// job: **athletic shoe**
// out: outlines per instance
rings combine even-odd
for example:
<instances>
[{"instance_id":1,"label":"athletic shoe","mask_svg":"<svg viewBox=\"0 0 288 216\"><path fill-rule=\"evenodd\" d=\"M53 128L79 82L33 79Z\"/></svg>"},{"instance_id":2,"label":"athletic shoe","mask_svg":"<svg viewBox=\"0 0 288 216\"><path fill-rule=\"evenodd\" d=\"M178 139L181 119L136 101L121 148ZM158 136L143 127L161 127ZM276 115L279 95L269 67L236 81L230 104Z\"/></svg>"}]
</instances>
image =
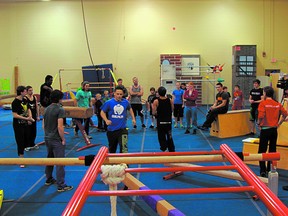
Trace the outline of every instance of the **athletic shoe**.
<instances>
[{"instance_id":1,"label":"athletic shoe","mask_svg":"<svg viewBox=\"0 0 288 216\"><path fill-rule=\"evenodd\" d=\"M28 152L29 151L32 149L30 147L26 147L24 150Z\"/></svg>"},{"instance_id":2,"label":"athletic shoe","mask_svg":"<svg viewBox=\"0 0 288 216\"><path fill-rule=\"evenodd\" d=\"M142 124L142 128L146 128L146 125L144 124Z\"/></svg>"},{"instance_id":3,"label":"athletic shoe","mask_svg":"<svg viewBox=\"0 0 288 216\"><path fill-rule=\"evenodd\" d=\"M288 191L288 186L283 186L282 189Z\"/></svg>"},{"instance_id":4,"label":"athletic shoe","mask_svg":"<svg viewBox=\"0 0 288 216\"><path fill-rule=\"evenodd\" d=\"M183 124L180 124L180 128L184 128Z\"/></svg>"},{"instance_id":5,"label":"athletic shoe","mask_svg":"<svg viewBox=\"0 0 288 216\"><path fill-rule=\"evenodd\" d=\"M198 126L198 129L206 131L210 128L203 126Z\"/></svg>"},{"instance_id":6,"label":"athletic shoe","mask_svg":"<svg viewBox=\"0 0 288 216\"><path fill-rule=\"evenodd\" d=\"M40 148L38 145L36 145L32 148L36 150Z\"/></svg>"},{"instance_id":7,"label":"athletic shoe","mask_svg":"<svg viewBox=\"0 0 288 216\"><path fill-rule=\"evenodd\" d=\"M137 125L134 125L133 128L136 129L137 127Z\"/></svg>"},{"instance_id":8,"label":"athletic shoe","mask_svg":"<svg viewBox=\"0 0 288 216\"><path fill-rule=\"evenodd\" d=\"M195 135L196 133L196 129L193 129L193 133L191 133Z\"/></svg>"},{"instance_id":9,"label":"athletic shoe","mask_svg":"<svg viewBox=\"0 0 288 216\"><path fill-rule=\"evenodd\" d=\"M25 165L20 165L20 168L25 168Z\"/></svg>"},{"instance_id":10,"label":"athletic shoe","mask_svg":"<svg viewBox=\"0 0 288 216\"><path fill-rule=\"evenodd\" d=\"M178 128L178 124L176 123L174 123L174 128Z\"/></svg>"},{"instance_id":11,"label":"athletic shoe","mask_svg":"<svg viewBox=\"0 0 288 216\"><path fill-rule=\"evenodd\" d=\"M88 135L87 136L88 139L93 139L93 137Z\"/></svg>"},{"instance_id":12,"label":"athletic shoe","mask_svg":"<svg viewBox=\"0 0 288 216\"><path fill-rule=\"evenodd\" d=\"M73 186L69 186L65 185L57 188L59 189L56 191L60 192L63 192L68 191L73 189Z\"/></svg>"},{"instance_id":13,"label":"athletic shoe","mask_svg":"<svg viewBox=\"0 0 288 216\"><path fill-rule=\"evenodd\" d=\"M79 137L78 134L79 133L74 130L74 137Z\"/></svg>"},{"instance_id":14,"label":"athletic shoe","mask_svg":"<svg viewBox=\"0 0 288 216\"><path fill-rule=\"evenodd\" d=\"M153 129L155 127L152 125L151 124L149 128Z\"/></svg>"},{"instance_id":15,"label":"athletic shoe","mask_svg":"<svg viewBox=\"0 0 288 216\"><path fill-rule=\"evenodd\" d=\"M266 172L262 172L261 171L260 176L263 177L267 178L267 176Z\"/></svg>"},{"instance_id":16,"label":"athletic shoe","mask_svg":"<svg viewBox=\"0 0 288 216\"><path fill-rule=\"evenodd\" d=\"M49 186L53 184L56 184L56 180L52 177L52 178L47 179L45 183L46 186Z\"/></svg>"},{"instance_id":17,"label":"athletic shoe","mask_svg":"<svg viewBox=\"0 0 288 216\"><path fill-rule=\"evenodd\" d=\"M187 129L184 134L189 134L191 132Z\"/></svg>"}]
</instances>

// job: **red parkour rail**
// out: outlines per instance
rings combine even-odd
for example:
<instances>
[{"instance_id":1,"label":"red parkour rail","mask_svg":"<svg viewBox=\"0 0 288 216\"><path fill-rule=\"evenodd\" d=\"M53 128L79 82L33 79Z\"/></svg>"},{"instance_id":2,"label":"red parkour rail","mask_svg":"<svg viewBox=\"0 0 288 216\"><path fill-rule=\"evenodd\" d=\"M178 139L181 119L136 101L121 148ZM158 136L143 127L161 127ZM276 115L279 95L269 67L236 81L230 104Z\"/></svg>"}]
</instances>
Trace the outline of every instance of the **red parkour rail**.
<instances>
[{"instance_id":1,"label":"red parkour rail","mask_svg":"<svg viewBox=\"0 0 288 216\"><path fill-rule=\"evenodd\" d=\"M143 196L148 195L158 195L181 194L219 193L238 192L255 192L273 215L283 216L287 216L288 209L280 200L249 168L226 144L222 144L219 151L203 152L156 153L143 153L121 154L108 154L108 149L102 146L86 173L68 204L62 214L62 216L72 216L80 214L88 196L128 196L139 195ZM221 154L233 165L227 166L217 166L195 167L179 167L157 168L129 168L124 171L129 172L156 172L193 171L216 170L237 170L244 180L247 182L248 186L211 188L198 188L176 189L141 190L104 191L91 191L92 188L97 176L101 171L100 169L107 157L112 157L129 156L133 157L138 156L161 156L189 155L205 154ZM262 160L269 160L269 153L267 154L263 154Z\"/></svg>"}]
</instances>

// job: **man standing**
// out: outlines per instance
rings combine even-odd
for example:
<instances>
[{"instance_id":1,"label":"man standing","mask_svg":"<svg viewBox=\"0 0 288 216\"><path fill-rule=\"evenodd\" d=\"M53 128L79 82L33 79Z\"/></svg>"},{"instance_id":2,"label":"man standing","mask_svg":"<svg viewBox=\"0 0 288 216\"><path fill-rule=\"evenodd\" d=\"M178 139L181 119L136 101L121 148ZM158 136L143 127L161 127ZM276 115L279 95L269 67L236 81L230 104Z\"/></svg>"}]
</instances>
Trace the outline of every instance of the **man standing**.
<instances>
[{"instance_id":1,"label":"man standing","mask_svg":"<svg viewBox=\"0 0 288 216\"><path fill-rule=\"evenodd\" d=\"M260 129L260 140L259 144L258 153L266 153L269 142L269 152L276 152L276 146L278 134L277 129L279 125L278 122L279 117L282 116L284 120L288 116L287 112L280 103L273 100L274 91L272 87L268 86L263 88L264 93L263 97L265 98L259 103L258 112L258 120L257 124L259 125ZM260 169L260 176L267 177L267 175L270 170L270 162L269 160L266 167L266 161L259 161Z\"/></svg>"},{"instance_id":2,"label":"man standing","mask_svg":"<svg viewBox=\"0 0 288 216\"><path fill-rule=\"evenodd\" d=\"M101 116L108 126L107 129L107 135L109 146L109 153L116 153L118 143L120 146L120 153L128 153L128 148L127 144L128 142L128 133L126 124L127 122L127 111L129 111L132 118L133 125L136 125L136 121L132 110L128 101L123 98L123 90L120 86L116 86L115 89L114 96L115 97L103 104L102 109L100 113ZM107 119L106 113L109 115Z\"/></svg>"},{"instance_id":3,"label":"man standing","mask_svg":"<svg viewBox=\"0 0 288 216\"><path fill-rule=\"evenodd\" d=\"M184 90L180 88L180 83L178 82L176 82L176 89L172 92L174 104L174 113L173 111L174 119L174 128L177 128L178 126L178 121L180 121L180 128L183 128L183 113L184 105L183 100Z\"/></svg>"},{"instance_id":4,"label":"man standing","mask_svg":"<svg viewBox=\"0 0 288 216\"><path fill-rule=\"evenodd\" d=\"M117 86L118 86L122 87L123 91L123 98L127 98L128 96L128 91L127 90L123 84L123 79L119 78L117 81Z\"/></svg>"},{"instance_id":5,"label":"man standing","mask_svg":"<svg viewBox=\"0 0 288 216\"><path fill-rule=\"evenodd\" d=\"M133 77L133 84L130 88L129 90L130 98L130 102L135 118L137 115L137 113L140 117L141 123L142 124L142 128L144 128L146 127L144 123L144 117L142 109L142 105L141 96L143 96L143 90L142 86L140 86L138 82L138 78L137 77ZM136 128L137 127L135 123L134 128Z\"/></svg>"},{"instance_id":6,"label":"man standing","mask_svg":"<svg viewBox=\"0 0 288 216\"><path fill-rule=\"evenodd\" d=\"M153 114L156 115L157 119L157 126L158 140L160 145L160 149L164 152L168 149L169 152L175 152L175 148L172 136L172 119L173 105L173 101L166 97L166 91L165 87L162 86L158 88L158 90L159 98L155 99L152 106Z\"/></svg>"},{"instance_id":7,"label":"man standing","mask_svg":"<svg viewBox=\"0 0 288 216\"><path fill-rule=\"evenodd\" d=\"M45 83L41 85L40 90L40 102L41 106L45 108L49 106L51 103L50 99L50 95L53 90L52 86L51 86L53 81L53 77L51 75L47 75L45 78Z\"/></svg>"},{"instance_id":8,"label":"man standing","mask_svg":"<svg viewBox=\"0 0 288 216\"><path fill-rule=\"evenodd\" d=\"M204 130L209 130L207 129L211 127L211 125L218 115L218 114L222 114L227 113L229 104L229 95L225 92L223 91L223 87L222 83L217 83L216 85L216 89L218 92L216 96L216 99L213 105L211 106L209 111L206 117L206 121L204 122L202 126L198 127L199 129Z\"/></svg>"},{"instance_id":9,"label":"man standing","mask_svg":"<svg viewBox=\"0 0 288 216\"><path fill-rule=\"evenodd\" d=\"M90 91L89 90L90 85L88 81L83 81L82 83L82 87L76 94L77 106L87 108L92 107L92 100L91 102L92 95ZM86 118L88 119L84 119L84 126L86 134L89 139L92 139L91 135L90 137L89 134L89 128L90 118ZM77 138L78 134L79 128L77 124L76 125L74 132L74 134ZM76 119L81 122L81 124L83 123L83 119Z\"/></svg>"},{"instance_id":10,"label":"man standing","mask_svg":"<svg viewBox=\"0 0 288 216\"><path fill-rule=\"evenodd\" d=\"M255 127L255 122L257 121L258 111L258 107L260 102L263 101L263 90L264 89L260 88L260 80L256 79L253 81L253 85L254 87L250 92L249 101L251 105L250 106L250 133L246 134L249 135L254 135Z\"/></svg>"},{"instance_id":11,"label":"man standing","mask_svg":"<svg viewBox=\"0 0 288 216\"><path fill-rule=\"evenodd\" d=\"M59 102L63 98L63 94L60 90L55 90L51 92L51 104L45 109L43 121L44 134L45 138L45 142L47 149L47 158L65 158L65 139L64 134L63 119L65 116L65 112ZM50 185L57 183L58 187L58 192L62 192L67 191L73 189L73 186L66 185L65 180L65 171L64 166L56 165L56 181L52 175L54 166L46 166L45 172L46 176L46 180L45 185L49 186Z\"/></svg>"}]
</instances>

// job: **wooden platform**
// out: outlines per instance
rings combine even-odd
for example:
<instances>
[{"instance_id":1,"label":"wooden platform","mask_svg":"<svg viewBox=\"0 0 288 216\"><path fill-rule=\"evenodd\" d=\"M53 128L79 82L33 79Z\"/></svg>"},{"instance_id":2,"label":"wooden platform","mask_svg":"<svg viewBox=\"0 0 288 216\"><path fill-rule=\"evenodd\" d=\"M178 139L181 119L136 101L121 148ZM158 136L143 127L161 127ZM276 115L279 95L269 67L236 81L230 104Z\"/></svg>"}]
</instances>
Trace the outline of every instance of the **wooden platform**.
<instances>
[{"instance_id":1,"label":"wooden platform","mask_svg":"<svg viewBox=\"0 0 288 216\"><path fill-rule=\"evenodd\" d=\"M287 158L288 152L288 145L284 146L280 145L277 144L277 152L281 153L280 154L280 159L278 162L277 166L278 168L288 170L288 156ZM259 139L260 138L248 138L243 140L243 152L256 153L258 153ZM248 163L247 164L259 165L259 162L253 161L248 161L244 163Z\"/></svg>"},{"instance_id":2,"label":"wooden platform","mask_svg":"<svg viewBox=\"0 0 288 216\"><path fill-rule=\"evenodd\" d=\"M249 109L245 109L243 110L237 110L229 111L225 114L219 114L216 120L212 123L210 131L210 135L213 136L221 138L226 138L231 137L242 136L249 133L250 132L249 125L250 110Z\"/></svg>"}]
</instances>

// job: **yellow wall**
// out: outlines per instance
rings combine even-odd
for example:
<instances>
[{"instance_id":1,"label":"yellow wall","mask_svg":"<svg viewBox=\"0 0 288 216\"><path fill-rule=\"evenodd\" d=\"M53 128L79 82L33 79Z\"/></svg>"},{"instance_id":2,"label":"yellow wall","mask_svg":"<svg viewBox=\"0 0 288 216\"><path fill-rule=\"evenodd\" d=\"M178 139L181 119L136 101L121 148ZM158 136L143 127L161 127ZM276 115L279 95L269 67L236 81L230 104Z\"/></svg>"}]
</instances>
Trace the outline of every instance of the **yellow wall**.
<instances>
[{"instance_id":1,"label":"yellow wall","mask_svg":"<svg viewBox=\"0 0 288 216\"><path fill-rule=\"evenodd\" d=\"M287 12L288 8L288 1L282 0L192 0L188 1L174 0L139 0L135 1L109 0L84 1L84 6L89 40L94 64L113 63L116 76L123 78L126 86L130 85L132 76L138 76L140 82L145 88L145 97L147 97L150 86L159 86L160 78L159 55L164 53L195 54L201 54L201 65L226 63L221 76L225 79L225 83L231 91L232 45L257 45L257 75L264 75L264 69L278 68L287 73L286 53L288 49L286 24L288 20ZM55 75L60 68L80 68L85 65L91 65L86 43L80 1L54 1L49 2L11 3L0 3L0 78L13 78L13 66L19 66L19 84L32 85L37 93L47 74ZM83 79L81 72L67 72L62 76L64 84L68 82L78 82ZM211 95L210 102L214 99L212 87L207 94ZM275 63L271 63L272 56L279 60ZM53 84L53 88L59 88L58 81ZM262 57L262 51L266 51L266 58Z\"/></svg>"}]
</instances>

